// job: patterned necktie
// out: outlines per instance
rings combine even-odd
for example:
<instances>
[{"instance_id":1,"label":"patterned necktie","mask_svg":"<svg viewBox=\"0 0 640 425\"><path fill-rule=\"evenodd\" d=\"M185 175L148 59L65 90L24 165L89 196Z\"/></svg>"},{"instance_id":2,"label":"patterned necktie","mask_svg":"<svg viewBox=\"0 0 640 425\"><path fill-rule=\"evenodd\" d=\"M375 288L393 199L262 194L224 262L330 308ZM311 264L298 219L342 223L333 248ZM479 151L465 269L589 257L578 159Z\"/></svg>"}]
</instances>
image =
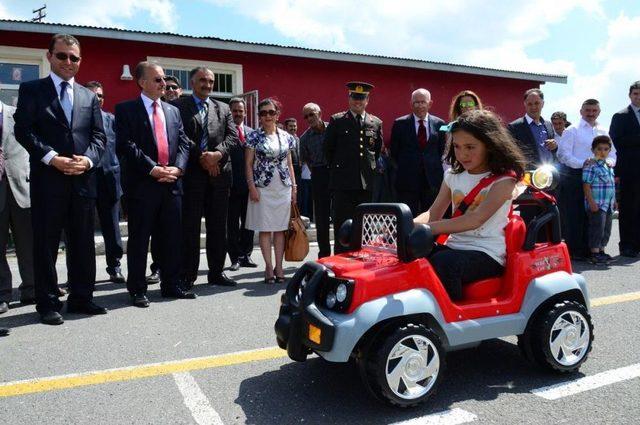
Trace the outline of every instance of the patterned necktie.
<instances>
[{"instance_id":1,"label":"patterned necktie","mask_svg":"<svg viewBox=\"0 0 640 425\"><path fill-rule=\"evenodd\" d=\"M157 145L157 149L158 153L157 158L160 165L164 166L168 165L168 146L167 137L163 122L157 109L159 105L157 101L153 103L153 117L154 133Z\"/></svg>"},{"instance_id":2,"label":"patterned necktie","mask_svg":"<svg viewBox=\"0 0 640 425\"><path fill-rule=\"evenodd\" d=\"M419 122L419 126L417 136L420 149L423 150L426 148L427 144L427 136L426 127L424 124L424 119L420 119Z\"/></svg>"},{"instance_id":3,"label":"patterned necktie","mask_svg":"<svg viewBox=\"0 0 640 425\"><path fill-rule=\"evenodd\" d=\"M65 115L69 124L71 124L72 120L72 108L71 101L67 93L67 88L70 84L66 81L62 81L60 85L60 102L63 109Z\"/></svg>"},{"instance_id":4,"label":"patterned necktie","mask_svg":"<svg viewBox=\"0 0 640 425\"><path fill-rule=\"evenodd\" d=\"M199 108L199 112L202 124L203 135L200 143L200 147L202 151L206 151L207 149L209 139L208 126L208 105L205 99L200 101Z\"/></svg>"},{"instance_id":5,"label":"patterned necktie","mask_svg":"<svg viewBox=\"0 0 640 425\"><path fill-rule=\"evenodd\" d=\"M239 140L243 145L245 142L245 137L242 125L237 125L237 127Z\"/></svg>"}]
</instances>

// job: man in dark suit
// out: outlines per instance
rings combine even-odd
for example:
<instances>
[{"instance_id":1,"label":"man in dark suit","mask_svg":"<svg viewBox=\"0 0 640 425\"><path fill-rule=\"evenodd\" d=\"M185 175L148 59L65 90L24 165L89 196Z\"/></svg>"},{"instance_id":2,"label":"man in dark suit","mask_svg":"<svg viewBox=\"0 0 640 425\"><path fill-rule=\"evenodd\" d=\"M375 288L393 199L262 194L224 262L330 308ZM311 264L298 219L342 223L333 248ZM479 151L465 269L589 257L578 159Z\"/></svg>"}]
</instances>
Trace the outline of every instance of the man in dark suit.
<instances>
[{"instance_id":1,"label":"man in dark suit","mask_svg":"<svg viewBox=\"0 0 640 425\"><path fill-rule=\"evenodd\" d=\"M6 252L10 229L14 241L20 276L22 281L19 287L21 304L35 304L33 265L33 235L31 219L31 206L29 184L29 153L15 140L14 131L14 119L15 107L0 103L0 156L4 161L4 167L0 167L0 313L6 312L12 296L12 274L6 258Z\"/></svg>"},{"instance_id":2,"label":"man in dark suit","mask_svg":"<svg viewBox=\"0 0 640 425\"><path fill-rule=\"evenodd\" d=\"M435 198L440 188L443 178L443 169L442 162L446 141L445 134L439 129L445 124L443 120L433 115L428 113L432 103L430 92L422 88L414 91L411 96L411 105L413 113L396 119L392 127L390 147L391 156L397 165L396 182L396 188L399 202L407 204L415 217L421 213L428 210Z\"/></svg>"},{"instance_id":3,"label":"man in dark suit","mask_svg":"<svg viewBox=\"0 0 640 425\"><path fill-rule=\"evenodd\" d=\"M351 82L346 84L349 90L349 110L332 115L324 137L324 147L326 159L330 170L330 176L329 187L332 193L334 210L334 252L338 253L346 251L337 241L338 232L340 227L345 221L354 217L356 206L362 203L371 202L372 198L373 180L377 160L380 154L382 143L382 120L366 112L369 97L369 93L374 86L368 83L360 82Z\"/></svg>"},{"instance_id":4,"label":"man in dark suit","mask_svg":"<svg viewBox=\"0 0 640 425\"><path fill-rule=\"evenodd\" d=\"M615 167L615 172L620 184L619 221L620 240L619 245L620 254L625 257L636 258L640 252L640 107L640 81L636 81L629 87L629 96L631 103L628 107L614 114L611 121L609 132L617 152L617 163Z\"/></svg>"},{"instance_id":5,"label":"man in dark suit","mask_svg":"<svg viewBox=\"0 0 640 425\"><path fill-rule=\"evenodd\" d=\"M230 158L231 149L238 144L238 135L229 108L226 104L209 98L214 85L214 73L205 67L197 67L190 72L190 77L193 95L179 99L174 104L179 108L186 134L191 140L189 155L189 171L184 178L182 253L181 279L186 288L192 287L197 277L199 268L201 219L204 213L206 228L206 251L208 266L208 283L214 285L233 286L237 284L223 273L227 238L226 231L229 194L232 183L232 166ZM164 274L164 266L161 261L161 273Z\"/></svg>"},{"instance_id":6,"label":"man in dark suit","mask_svg":"<svg viewBox=\"0 0 640 425\"><path fill-rule=\"evenodd\" d=\"M229 201L227 230L228 240L228 251L231 264L230 270L237 271L241 267L254 268L258 266L250 259L253 247L254 232L245 228L248 199L248 189L245 171L245 153L246 137L254 130L244 124L246 113L246 106L243 98L231 98L229 105L234 123L237 129L239 142L231 151L231 155L233 178Z\"/></svg>"},{"instance_id":7,"label":"man in dark suit","mask_svg":"<svg viewBox=\"0 0 640 425\"><path fill-rule=\"evenodd\" d=\"M107 142L105 146L105 151L96 169L97 175L97 208L100 224L105 246L107 272L111 281L117 283L125 283L125 279L121 272L120 262L123 255L123 248L119 224L120 214L120 199L122 195L120 165L116 153L115 129L114 124L115 119L113 114L106 112L102 109L104 102L104 92L101 82L92 81L84 85L90 90L94 92L99 100Z\"/></svg>"},{"instance_id":8,"label":"man in dark suit","mask_svg":"<svg viewBox=\"0 0 640 425\"><path fill-rule=\"evenodd\" d=\"M534 88L527 90L524 94L524 104L526 112L525 116L514 121L508 125L508 129L518 144L526 158L528 168L534 169L543 164L553 164L556 162L557 144L553 137L554 135L554 130L551 123L543 119L541 115L544 104L544 94L540 89Z\"/></svg>"},{"instance_id":9,"label":"man in dark suit","mask_svg":"<svg viewBox=\"0 0 640 425\"><path fill-rule=\"evenodd\" d=\"M106 140L99 103L94 93L73 81L81 62L79 41L72 36L59 34L52 37L47 57L51 65L51 74L43 79L22 83L19 89L19 98L15 117L15 134L17 140L30 154L31 172L30 176L31 190L32 221L34 236L34 273L37 308L43 323L55 325L64 323L60 311L63 305L58 299L57 275L55 266L61 233L64 228L66 238L69 294L66 311L87 314L105 314L107 310L93 303L92 298L95 281L94 213L96 194L96 167L100 161Z\"/></svg>"},{"instance_id":10,"label":"man in dark suit","mask_svg":"<svg viewBox=\"0 0 640 425\"><path fill-rule=\"evenodd\" d=\"M182 176L187 168L189 141L184 132L179 110L175 107L160 100L165 91L164 71L159 65L144 61L136 65L135 78L142 91L140 97L116 105L116 144L118 155L124 158L127 196L129 206L128 221L129 236L127 248L128 264L127 288L136 307L149 307L145 274L149 241L152 233L159 239L161 274L161 295L165 298L195 298L195 294L183 290L179 283L180 256L174 246L181 237L182 195Z\"/></svg>"}]
</instances>

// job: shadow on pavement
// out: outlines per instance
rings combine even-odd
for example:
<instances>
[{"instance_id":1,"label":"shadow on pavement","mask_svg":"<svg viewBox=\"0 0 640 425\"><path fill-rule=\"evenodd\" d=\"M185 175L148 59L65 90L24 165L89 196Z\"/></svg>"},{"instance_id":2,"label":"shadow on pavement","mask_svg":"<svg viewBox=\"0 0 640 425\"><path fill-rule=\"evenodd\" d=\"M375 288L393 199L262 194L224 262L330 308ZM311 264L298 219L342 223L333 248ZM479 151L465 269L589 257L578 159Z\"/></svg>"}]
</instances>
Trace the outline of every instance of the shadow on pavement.
<instances>
[{"instance_id":1,"label":"shadow on pavement","mask_svg":"<svg viewBox=\"0 0 640 425\"><path fill-rule=\"evenodd\" d=\"M502 340L491 340L476 348L448 354L446 369L436 393L425 403L415 408L403 409L389 407L378 402L370 396L361 381L354 363L340 364L330 363L316 357L301 363L291 362L276 370L246 379L240 385L239 395L235 401L244 411L248 424L288 424L304 422L309 423L319 423L362 424L365 417L368 424L384 424L411 419L450 409L453 404L467 400L486 401L494 400L504 393L527 393L536 388L578 378L583 374L557 375L544 372L527 362L521 355L517 346Z\"/></svg>"}]
</instances>

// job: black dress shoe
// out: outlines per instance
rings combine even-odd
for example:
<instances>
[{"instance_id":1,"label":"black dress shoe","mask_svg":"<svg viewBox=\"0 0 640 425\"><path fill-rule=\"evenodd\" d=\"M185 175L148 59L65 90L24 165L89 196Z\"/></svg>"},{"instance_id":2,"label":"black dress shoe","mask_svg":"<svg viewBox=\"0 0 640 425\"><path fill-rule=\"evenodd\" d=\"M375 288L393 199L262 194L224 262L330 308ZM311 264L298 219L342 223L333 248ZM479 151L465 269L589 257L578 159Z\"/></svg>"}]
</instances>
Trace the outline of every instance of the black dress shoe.
<instances>
[{"instance_id":1,"label":"black dress shoe","mask_svg":"<svg viewBox=\"0 0 640 425\"><path fill-rule=\"evenodd\" d=\"M195 283L195 280L186 280L186 279L182 281L180 286L182 290L188 291L192 289Z\"/></svg>"},{"instance_id":2,"label":"black dress shoe","mask_svg":"<svg viewBox=\"0 0 640 425\"><path fill-rule=\"evenodd\" d=\"M229 268L230 271L237 271L239 270L241 266L240 262L236 261L237 262L233 262Z\"/></svg>"},{"instance_id":3,"label":"black dress shoe","mask_svg":"<svg viewBox=\"0 0 640 425\"><path fill-rule=\"evenodd\" d=\"M207 282L211 285L215 285L226 286L232 287L237 285L237 283L233 280L229 278L223 273L219 274L221 275L209 277L209 281Z\"/></svg>"},{"instance_id":4,"label":"black dress shoe","mask_svg":"<svg viewBox=\"0 0 640 425\"><path fill-rule=\"evenodd\" d=\"M131 296L132 301L132 305L133 305L140 308L145 308L149 307L150 303L148 299L145 294L137 294Z\"/></svg>"},{"instance_id":5,"label":"black dress shoe","mask_svg":"<svg viewBox=\"0 0 640 425\"><path fill-rule=\"evenodd\" d=\"M43 324L54 325L60 325L64 323L64 320L61 314L55 311L46 311L48 312L41 313L41 321Z\"/></svg>"},{"instance_id":6,"label":"black dress shoe","mask_svg":"<svg viewBox=\"0 0 640 425\"><path fill-rule=\"evenodd\" d=\"M67 303L67 313L73 313L91 315L98 315L107 314L107 309L103 307L99 306L91 301L83 303Z\"/></svg>"},{"instance_id":7,"label":"black dress shoe","mask_svg":"<svg viewBox=\"0 0 640 425\"><path fill-rule=\"evenodd\" d=\"M66 295L67 295L67 291L65 289L61 288L58 287L57 290L56 296L58 297L62 297Z\"/></svg>"},{"instance_id":8,"label":"black dress shoe","mask_svg":"<svg viewBox=\"0 0 640 425\"><path fill-rule=\"evenodd\" d=\"M254 263L249 257L241 259L239 261L241 267L253 268L257 268L258 267L256 263Z\"/></svg>"},{"instance_id":9,"label":"black dress shoe","mask_svg":"<svg viewBox=\"0 0 640 425\"><path fill-rule=\"evenodd\" d=\"M109 281L110 281L114 283L125 283L125 278L120 271L116 271L113 273L109 273Z\"/></svg>"},{"instance_id":10,"label":"black dress shoe","mask_svg":"<svg viewBox=\"0 0 640 425\"><path fill-rule=\"evenodd\" d=\"M624 257L633 258L637 258L638 256L638 252L634 250L630 249L624 249L620 251L620 255Z\"/></svg>"},{"instance_id":11,"label":"black dress shoe","mask_svg":"<svg viewBox=\"0 0 640 425\"><path fill-rule=\"evenodd\" d=\"M156 284L160 283L160 271L158 270L153 272L152 273L152 274L146 277L146 280L147 284Z\"/></svg>"},{"instance_id":12,"label":"black dress shoe","mask_svg":"<svg viewBox=\"0 0 640 425\"><path fill-rule=\"evenodd\" d=\"M10 331L9 329L5 328L0 328L0 337L9 335Z\"/></svg>"},{"instance_id":13,"label":"black dress shoe","mask_svg":"<svg viewBox=\"0 0 640 425\"><path fill-rule=\"evenodd\" d=\"M6 313L9 309L9 306L7 302L0 302L0 314Z\"/></svg>"},{"instance_id":14,"label":"black dress shoe","mask_svg":"<svg viewBox=\"0 0 640 425\"><path fill-rule=\"evenodd\" d=\"M198 298L196 294L190 291L179 288L175 288L170 290L162 290L160 295L164 298L187 299L193 299Z\"/></svg>"}]
</instances>

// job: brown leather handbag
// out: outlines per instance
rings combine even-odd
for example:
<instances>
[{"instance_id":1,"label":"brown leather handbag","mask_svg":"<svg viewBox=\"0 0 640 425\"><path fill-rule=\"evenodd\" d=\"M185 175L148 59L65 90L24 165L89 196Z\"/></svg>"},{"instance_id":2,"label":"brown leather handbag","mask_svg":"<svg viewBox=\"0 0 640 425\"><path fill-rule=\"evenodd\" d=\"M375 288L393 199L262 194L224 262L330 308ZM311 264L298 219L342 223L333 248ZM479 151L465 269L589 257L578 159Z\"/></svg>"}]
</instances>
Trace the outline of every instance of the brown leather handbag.
<instances>
[{"instance_id":1,"label":"brown leather handbag","mask_svg":"<svg viewBox=\"0 0 640 425\"><path fill-rule=\"evenodd\" d=\"M303 221L302 221L298 207L296 203L292 201L289 227L285 234L285 261L303 261L306 257L309 251L309 241Z\"/></svg>"}]
</instances>

